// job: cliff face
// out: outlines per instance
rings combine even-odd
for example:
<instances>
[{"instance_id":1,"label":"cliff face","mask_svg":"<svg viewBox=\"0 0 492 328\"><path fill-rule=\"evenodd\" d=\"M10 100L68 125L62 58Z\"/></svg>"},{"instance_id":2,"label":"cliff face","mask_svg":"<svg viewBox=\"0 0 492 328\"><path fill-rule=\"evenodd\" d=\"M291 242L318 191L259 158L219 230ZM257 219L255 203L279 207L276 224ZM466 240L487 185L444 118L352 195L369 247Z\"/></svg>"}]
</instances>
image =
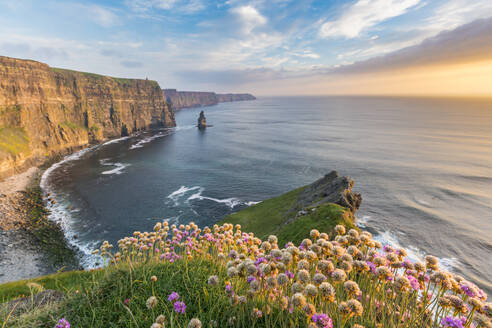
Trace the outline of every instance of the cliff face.
<instances>
[{"instance_id":1,"label":"cliff face","mask_svg":"<svg viewBox=\"0 0 492 328\"><path fill-rule=\"evenodd\" d=\"M215 105L222 102L226 102L248 100L253 100L257 98L249 94L217 94L213 92L204 92L182 91L178 91L175 89L164 89L163 92L165 98L168 102L172 104L173 109L178 110L182 108L197 107Z\"/></svg>"},{"instance_id":2,"label":"cliff face","mask_svg":"<svg viewBox=\"0 0 492 328\"><path fill-rule=\"evenodd\" d=\"M217 94L218 102L230 102L239 101L254 100L256 99L253 95L249 94Z\"/></svg>"},{"instance_id":3,"label":"cliff face","mask_svg":"<svg viewBox=\"0 0 492 328\"><path fill-rule=\"evenodd\" d=\"M182 91L178 91L175 89L164 89L163 94L166 101L172 105L173 109L177 109L193 107L208 106L217 104L218 102L215 92L202 92Z\"/></svg>"},{"instance_id":4,"label":"cliff face","mask_svg":"<svg viewBox=\"0 0 492 328\"><path fill-rule=\"evenodd\" d=\"M168 106L156 81L113 78L94 74L51 68L43 63L0 56L0 177L7 176L33 165L40 164L55 155L62 154L105 139L127 135L137 131L160 126L175 126L174 115Z\"/></svg>"}]
</instances>

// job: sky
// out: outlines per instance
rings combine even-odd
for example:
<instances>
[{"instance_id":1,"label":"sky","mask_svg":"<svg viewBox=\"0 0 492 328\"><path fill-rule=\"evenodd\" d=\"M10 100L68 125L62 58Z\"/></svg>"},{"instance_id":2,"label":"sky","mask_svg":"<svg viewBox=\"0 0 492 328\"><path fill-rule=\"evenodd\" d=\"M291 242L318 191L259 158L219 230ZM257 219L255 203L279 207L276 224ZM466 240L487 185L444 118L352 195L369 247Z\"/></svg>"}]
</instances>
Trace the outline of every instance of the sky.
<instances>
[{"instance_id":1,"label":"sky","mask_svg":"<svg viewBox=\"0 0 492 328\"><path fill-rule=\"evenodd\" d=\"M492 96L492 0L222 0L108 0L104 1L18 0L0 0L0 55L42 61L52 66L115 76L157 80L162 88L225 92L248 92L258 95L320 95L331 94Z\"/></svg>"}]
</instances>

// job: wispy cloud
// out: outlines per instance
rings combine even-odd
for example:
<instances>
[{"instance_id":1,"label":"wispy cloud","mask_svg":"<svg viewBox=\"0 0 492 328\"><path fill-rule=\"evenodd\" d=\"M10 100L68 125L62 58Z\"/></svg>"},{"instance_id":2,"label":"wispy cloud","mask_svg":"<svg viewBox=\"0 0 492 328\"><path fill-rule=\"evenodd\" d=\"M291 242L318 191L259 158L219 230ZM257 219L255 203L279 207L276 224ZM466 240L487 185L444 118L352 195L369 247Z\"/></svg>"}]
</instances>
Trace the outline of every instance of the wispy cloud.
<instances>
[{"instance_id":1,"label":"wispy cloud","mask_svg":"<svg viewBox=\"0 0 492 328\"><path fill-rule=\"evenodd\" d=\"M244 6L232 8L231 11L238 19L241 26L241 29L244 34L249 34L257 27L265 25L267 23L267 19L259 13L257 9L252 6L248 5L249 6Z\"/></svg>"},{"instance_id":2,"label":"wispy cloud","mask_svg":"<svg viewBox=\"0 0 492 328\"><path fill-rule=\"evenodd\" d=\"M185 13L190 14L202 10L206 7L204 2L201 0L126 0L125 2L128 7L132 10L139 13L148 13L154 9L168 11L173 10L174 12Z\"/></svg>"},{"instance_id":3,"label":"wispy cloud","mask_svg":"<svg viewBox=\"0 0 492 328\"><path fill-rule=\"evenodd\" d=\"M351 6L336 20L323 23L320 28L319 35L324 38L335 37L339 37L354 38L360 35L363 31L372 27L388 19L404 14L412 7L418 4L421 0L359 0Z\"/></svg>"},{"instance_id":4,"label":"wispy cloud","mask_svg":"<svg viewBox=\"0 0 492 328\"><path fill-rule=\"evenodd\" d=\"M389 54L354 63L354 64L326 70L329 73L360 73L392 70L419 66L444 65L492 59L492 17L487 19L480 19L453 29L455 30L441 32L436 36L427 39L417 45L412 46L393 52Z\"/></svg>"},{"instance_id":5,"label":"wispy cloud","mask_svg":"<svg viewBox=\"0 0 492 328\"><path fill-rule=\"evenodd\" d=\"M101 26L106 27L110 27L116 25L118 22L118 16L115 14L110 10L100 6L95 5L91 5L86 7L87 13L88 11L89 18Z\"/></svg>"}]
</instances>

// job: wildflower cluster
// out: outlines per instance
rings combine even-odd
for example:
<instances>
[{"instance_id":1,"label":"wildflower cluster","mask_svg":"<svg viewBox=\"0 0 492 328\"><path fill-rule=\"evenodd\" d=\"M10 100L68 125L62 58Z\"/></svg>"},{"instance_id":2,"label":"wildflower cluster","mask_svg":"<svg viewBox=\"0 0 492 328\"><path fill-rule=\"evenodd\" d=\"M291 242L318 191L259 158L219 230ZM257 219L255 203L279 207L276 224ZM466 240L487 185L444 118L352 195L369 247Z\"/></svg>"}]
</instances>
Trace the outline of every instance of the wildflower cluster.
<instances>
[{"instance_id":1,"label":"wildflower cluster","mask_svg":"<svg viewBox=\"0 0 492 328\"><path fill-rule=\"evenodd\" d=\"M491 327L492 305L486 302L487 295L472 283L457 275L441 270L436 257L426 256L425 263L409 261L405 250L382 245L373 239L371 233L351 229L347 233L342 225L337 226L333 237L315 230L297 246L290 242L281 248L275 235L264 241L249 233L242 232L240 226L228 224L201 229L194 224L175 226L163 222L156 225L153 232L138 232L118 242L119 251L113 255L109 250L112 246L105 242L101 251L113 264L126 263L144 263L148 261L166 261L170 263L198 258L211 260L219 266L223 266L227 273L227 279L221 279L216 275L209 276L207 283L209 289L221 289L229 299L231 306L251 309L249 316L255 320L276 315L271 322L292 322L287 318L302 315L306 326L312 328L353 327L361 328L368 327ZM177 313L184 313L186 305L180 301L178 293L172 293L168 298ZM189 322L189 327L201 327L201 322L196 318ZM228 319L230 325L235 325L238 319L234 316ZM152 309L153 301L149 299L147 306Z\"/></svg>"}]
</instances>

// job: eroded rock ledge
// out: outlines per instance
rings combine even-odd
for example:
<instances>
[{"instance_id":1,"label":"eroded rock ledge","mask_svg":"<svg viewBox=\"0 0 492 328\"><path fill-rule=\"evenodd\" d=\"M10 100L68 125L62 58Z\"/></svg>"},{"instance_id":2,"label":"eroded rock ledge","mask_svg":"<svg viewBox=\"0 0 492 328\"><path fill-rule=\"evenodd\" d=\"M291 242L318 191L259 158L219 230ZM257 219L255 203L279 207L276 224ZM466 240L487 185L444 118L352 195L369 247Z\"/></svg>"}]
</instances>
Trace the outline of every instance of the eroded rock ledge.
<instances>
[{"instance_id":1,"label":"eroded rock ledge","mask_svg":"<svg viewBox=\"0 0 492 328\"><path fill-rule=\"evenodd\" d=\"M342 206L348 209L353 213L358 210L362 201L362 197L360 193L354 193L352 190L354 183L352 178L345 176L340 177L337 171L331 171L331 172L308 186L298 195L298 204L300 207L317 206L326 203L334 203Z\"/></svg>"}]
</instances>

